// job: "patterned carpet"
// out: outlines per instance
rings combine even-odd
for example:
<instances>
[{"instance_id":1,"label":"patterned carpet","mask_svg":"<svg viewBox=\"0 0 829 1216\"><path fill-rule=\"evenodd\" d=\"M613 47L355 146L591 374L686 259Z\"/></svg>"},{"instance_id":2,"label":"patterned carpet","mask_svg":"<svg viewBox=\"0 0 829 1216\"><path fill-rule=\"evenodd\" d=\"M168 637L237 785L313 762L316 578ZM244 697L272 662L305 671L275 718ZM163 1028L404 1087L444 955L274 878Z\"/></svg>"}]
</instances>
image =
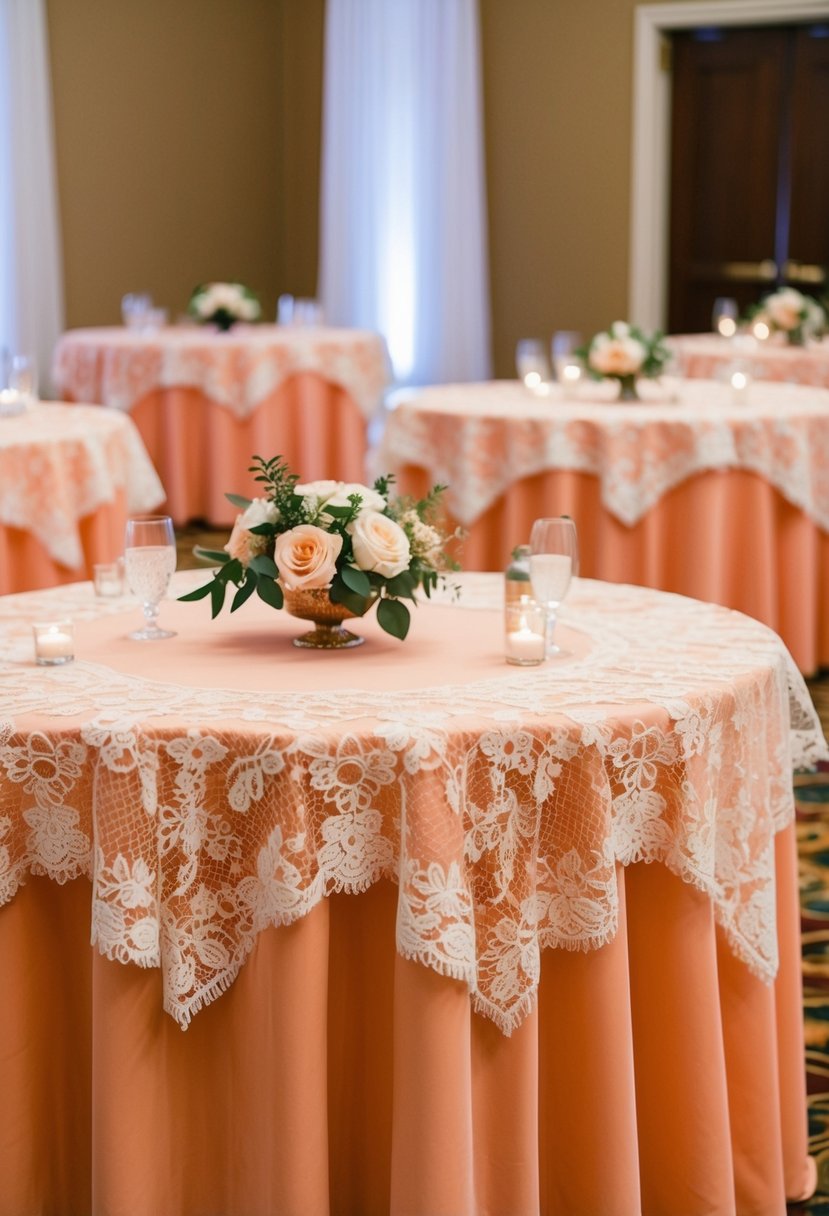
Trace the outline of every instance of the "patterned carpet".
<instances>
[{"instance_id":1,"label":"patterned carpet","mask_svg":"<svg viewBox=\"0 0 829 1216\"><path fill-rule=\"evenodd\" d=\"M795 781L802 923L806 1058L811 1152L818 1162L819 1175L818 1192L809 1203L790 1207L789 1216L829 1216L829 765L824 765L819 773L799 775ZM203 566L193 557L192 548L196 543L208 548L222 549L230 530L210 530L192 526L178 533L178 570ZM810 688L826 734L829 739L829 672L810 682Z\"/></svg>"},{"instance_id":2,"label":"patterned carpet","mask_svg":"<svg viewBox=\"0 0 829 1216\"><path fill-rule=\"evenodd\" d=\"M818 1163L819 1175L818 1192L810 1203L791 1208L789 1212L804 1216L829 1216L829 766L822 765L819 773L799 776L795 780L801 909L806 1057L810 1142L811 1151ZM829 673L809 683L826 734L829 739Z\"/></svg>"}]
</instances>

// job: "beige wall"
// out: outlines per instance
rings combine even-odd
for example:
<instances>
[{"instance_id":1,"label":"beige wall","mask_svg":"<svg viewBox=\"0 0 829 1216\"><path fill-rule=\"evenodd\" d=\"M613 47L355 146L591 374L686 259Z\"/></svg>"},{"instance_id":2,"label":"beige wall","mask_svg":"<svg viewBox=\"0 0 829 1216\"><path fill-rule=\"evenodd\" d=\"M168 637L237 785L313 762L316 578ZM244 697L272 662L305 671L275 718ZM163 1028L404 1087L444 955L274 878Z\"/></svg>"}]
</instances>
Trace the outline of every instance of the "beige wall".
<instances>
[{"instance_id":1,"label":"beige wall","mask_svg":"<svg viewBox=\"0 0 829 1216\"><path fill-rule=\"evenodd\" d=\"M237 277L261 292L270 310L279 291L312 294L316 284L323 21L323 0L48 0L69 325L115 320L122 291L146 287L176 314L198 279ZM589 333L627 313L633 0L480 0L481 15L495 368L498 375L512 375L514 345L519 336L546 336L559 327Z\"/></svg>"},{"instance_id":2,"label":"beige wall","mask_svg":"<svg viewBox=\"0 0 829 1216\"><path fill-rule=\"evenodd\" d=\"M184 310L192 287L205 278L239 279L260 293L269 314L280 291L313 289L315 244L308 250L306 234L286 238L307 198L317 192L319 90L314 79L306 96L305 62L310 56L316 75L321 54L322 0L106 0L47 0L68 326L116 322L123 292L146 289L175 316Z\"/></svg>"}]
</instances>

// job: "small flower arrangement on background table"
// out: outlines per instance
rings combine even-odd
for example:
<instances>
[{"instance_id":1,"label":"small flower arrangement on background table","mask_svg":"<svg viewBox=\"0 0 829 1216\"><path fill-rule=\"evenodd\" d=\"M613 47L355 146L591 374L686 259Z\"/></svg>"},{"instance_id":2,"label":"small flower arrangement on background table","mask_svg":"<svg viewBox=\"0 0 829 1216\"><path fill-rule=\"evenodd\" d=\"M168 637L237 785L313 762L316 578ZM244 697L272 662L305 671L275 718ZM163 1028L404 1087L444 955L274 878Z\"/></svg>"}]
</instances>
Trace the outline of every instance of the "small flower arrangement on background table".
<instances>
[{"instance_id":1,"label":"small flower arrangement on background table","mask_svg":"<svg viewBox=\"0 0 829 1216\"><path fill-rule=\"evenodd\" d=\"M826 329L826 315L822 306L815 298L805 295L792 287L784 287L764 297L759 304L747 312L746 318L749 323L756 324L761 321L765 322L771 332L783 334L790 345L804 345L808 340L819 338Z\"/></svg>"},{"instance_id":2,"label":"small flower arrangement on background table","mask_svg":"<svg viewBox=\"0 0 829 1216\"><path fill-rule=\"evenodd\" d=\"M652 378L660 375L670 357L670 352L663 342L664 335L658 331L649 335L637 327L622 321L615 321L608 330L596 334L587 345L575 352L582 360L589 375L594 379L616 379L619 383L619 400L638 400L637 385L638 378Z\"/></svg>"},{"instance_id":3,"label":"small flower arrangement on background table","mask_svg":"<svg viewBox=\"0 0 829 1216\"><path fill-rule=\"evenodd\" d=\"M238 322L257 322L261 316L261 306L255 294L241 283L212 282L197 286L191 295L187 310L199 323L216 325L221 331L227 331Z\"/></svg>"},{"instance_id":4,"label":"small flower arrangement on background table","mask_svg":"<svg viewBox=\"0 0 829 1216\"><path fill-rule=\"evenodd\" d=\"M250 470L267 493L253 500L227 493L226 498L241 510L224 551L196 549L197 557L222 563L210 582L181 597L184 601L211 597L213 618L222 610L229 582L237 586L230 612L237 610L255 593L269 605L315 623L316 629L293 644L326 649L359 645L364 640L342 628L342 620L363 615L376 603L378 623L387 633L402 640L408 633L411 616L405 600L415 602L418 588L428 596L448 572L460 568L445 550L454 535L448 537L436 522L443 486L435 486L424 500L391 496L392 476L378 477L373 486L324 480L301 484L279 456L267 460L256 456Z\"/></svg>"}]
</instances>

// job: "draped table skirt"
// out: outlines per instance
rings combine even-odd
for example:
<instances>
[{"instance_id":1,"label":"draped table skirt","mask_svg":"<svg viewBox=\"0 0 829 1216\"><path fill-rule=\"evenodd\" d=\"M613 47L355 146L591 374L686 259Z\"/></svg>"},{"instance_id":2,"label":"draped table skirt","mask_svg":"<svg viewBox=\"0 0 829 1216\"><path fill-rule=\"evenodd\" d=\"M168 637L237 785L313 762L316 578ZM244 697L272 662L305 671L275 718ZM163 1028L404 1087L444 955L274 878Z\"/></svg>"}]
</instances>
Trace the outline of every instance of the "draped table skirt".
<instances>
[{"instance_id":1,"label":"draped table skirt","mask_svg":"<svg viewBox=\"0 0 829 1216\"><path fill-rule=\"evenodd\" d=\"M232 988L197 1016L185 1034L162 1010L159 972L107 961L88 945L90 888L83 878L63 886L34 877L0 913L0 960L13 981L0 987L0 1216L199 1216L207 1212L257 1216L639 1216L783 1213L785 1201L805 1197L814 1187L814 1167L807 1155L794 836L792 827L777 835L777 914L781 964L776 982L767 987L736 959L716 927L711 900L655 863L619 869L620 921L616 938L596 952L544 951L538 1007L509 1038L471 1010L467 988L395 953L396 888L384 882L359 895L331 896L294 925L264 931Z\"/></svg>"},{"instance_id":2,"label":"draped table skirt","mask_svg":"<svg viewBox=\"0 0 829 1216\"><path fill-rule=\"evenodd\" d=\"M598 480L590 474L569 470L555 470L518 480L468 528L461 552L461 563L466 569L503 570L515 545L528 541L533 519L569 513L578 523L581 575L614 582L639 584L723 605L756 618L780 634L801 671L809 673L829 664L829 535L758 474L734 469L699 473L667 492L639 522L628 527L602 505ZM432 474L409 465L397 473L400 491L421 495L430 489Z\"/></svg>"},{"instance_id":3,"label":"draped table skirt","mask_svg":"<svg viewBox=\"0 0 829 1216\"><path fill-rule=\"evenodd\" d=\"M249 469L253 455L282 456L303 481L327 478L357 482L365 480L366 417L343 388L310 371L293 375L261 401L244 419L207 397L200 389L186 386L156 389L142 398L130 412L167 491L166 509L178 525L201 518L219 526L231 526L238 511L225 498L226 492L254 495L258 490Z\"/></svg>"}]
</instances>

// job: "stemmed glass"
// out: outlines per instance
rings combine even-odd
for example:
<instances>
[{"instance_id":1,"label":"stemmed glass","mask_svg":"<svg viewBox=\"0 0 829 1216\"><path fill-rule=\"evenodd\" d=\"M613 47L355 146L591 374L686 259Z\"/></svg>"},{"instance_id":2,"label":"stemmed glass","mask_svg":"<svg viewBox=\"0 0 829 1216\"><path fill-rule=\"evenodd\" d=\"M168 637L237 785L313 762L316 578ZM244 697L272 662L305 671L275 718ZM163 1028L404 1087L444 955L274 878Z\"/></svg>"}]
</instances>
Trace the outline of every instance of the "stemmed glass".
<instances>
[{"instance_id":1,"label":"stemmed glass","mask_svg":"<svg viewBox=\"0 0 829 1216\"><path fill-rule=\"evenodd\" d=\"M714 331L727 338L733 337L736 333L739 313L737 301L729 297L719 297L715 301L712 313L712 324Z\"/></svg>"},{"instance_id":2,"label":"stemmed glass","mask_svg":"<svg viewBox=\"0 0 829 1216\"><path fill-rule=\"evenodd\" d=\"M127 635L134 640L157 640L176 636L175 632L161 629L157 624L158 606L166 591L171 577L176 567L176 545L172 519L168 516L134 516L127 521L124 553L126 578L131 591L142 601L145 621L144 627Z\"/></svg>"},{"instance_id":3,"label":"stemmed glass","mask_svg":"<svg viewBox=\"0 0 829 1216\"><path fill-rule=\"evenodd\" d=\"M546 657L562 652L554 641L557 609L566 595L572 577L578 574L578 546L576 528L573 520L566 516L537 519L532 526L530 538L530 574L534 597L545 606L547 618L546 641Z\"/></svg>"}]
</instances>

